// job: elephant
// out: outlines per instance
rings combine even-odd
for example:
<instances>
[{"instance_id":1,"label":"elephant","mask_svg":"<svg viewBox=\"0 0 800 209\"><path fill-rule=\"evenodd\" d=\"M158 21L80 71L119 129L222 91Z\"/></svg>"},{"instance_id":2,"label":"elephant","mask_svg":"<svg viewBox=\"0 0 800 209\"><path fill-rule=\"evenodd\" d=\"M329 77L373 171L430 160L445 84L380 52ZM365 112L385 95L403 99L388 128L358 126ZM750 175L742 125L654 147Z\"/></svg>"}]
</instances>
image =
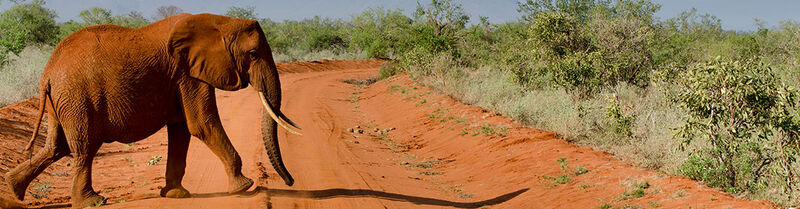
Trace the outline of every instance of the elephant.
<instances>
[{"instance_id":1,"label":"elephant","mask_svg":"<svg viewBox=\"0 0 800 209\"><path fill-rule=\"evenodd\" d=\"M43 71L39 84L40 110L33 134L25 150L30 151L46 109L48 118L47 135L44 148L6 173L5 179L12 192L19 200L23 200L27 187L47 166L70 154L73 160L71 200L73 208L106 202L106 198L99 195L92 187L92 162L102 144L114 142L131 143L144 139L166 126L168 142L168 152L164 186L160 193L161 197L184 198L192 196L181 184L185 172L187 151L191 135L197 137L223 162L229 183L228 193L234 194L246 191L253 185L253 181L242 174L242 160L223 129L216 104L215 89L230 91L240 90L252 85L271 120L265 120L262 126L264 145L271 163L287 186L295 182L282 161L277 135L277 124L298 136L301 128L280 111L281 93L278 71L264 33L257 21L207 14L189 14L183 13L137 28L129 28L113 25L100 25L83 28L63 39L55 48Z\"/></svg>"}]
</instances>

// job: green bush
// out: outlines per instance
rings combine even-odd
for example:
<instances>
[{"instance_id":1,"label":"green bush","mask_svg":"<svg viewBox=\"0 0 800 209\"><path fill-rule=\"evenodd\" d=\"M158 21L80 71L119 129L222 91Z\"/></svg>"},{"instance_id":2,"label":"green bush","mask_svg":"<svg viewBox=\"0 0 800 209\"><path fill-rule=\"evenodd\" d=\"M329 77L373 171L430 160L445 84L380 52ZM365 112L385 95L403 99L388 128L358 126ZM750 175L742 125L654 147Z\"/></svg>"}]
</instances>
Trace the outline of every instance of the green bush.
<instances>
[{"instance_id":1,"label":"green bush","mask_svg":"<svg viewBox=\"0 0 800 209\"><path fill-rule=\"evenodd\" d=\"M259 20L261 26L265 33L266 38L274 53L281 53L285 54L290 50L297 48L306 52L314 52L326 50L330 50L339 52L348 47L345 39L339 30L342 26L341 20L336 20L327 18L315 17L313 18L300 21L286 20L280 23L267 19L263 19Z\"/></svg>"},{"instance_id":2,"label":"green bush","mask_svg":"<svg viewBox=\"0 0 800 209\"><path fill-rule=\"evenodd\" d=\"M10 53L17 55L27 46L37 44L55 44L57 41L58 28L55 23L56 12L52 10L45 8L43 0L34 0L29 3L16 4L10 8L0 13L0 67L8 61L7 56Z\"/></svg>"},{"instance_id":3,"label":"green bush","mask_svg":"<svg viewBox=\"0 0 800 209\"><path fill-rule=\"evenodd\" d=\"M596 57L597 53L590 53L592 47L583 27L579 23L572 14L560 12L539 12L528 28L524 46L527 51L514 51L518 54L509 54L508 56L528 59L528 61L507 60L525 66L509 69L516 74L516 79L520 84L531 87L537 87L546 86L540 78L549 76L551 84L566 87L568 91L576 90L582 95L586 95L596 90L600 83L594 64L596 60L585 58Z\"/></svg>"},{"instance_id":4,"label":"green bush","mask_svg":"<svg viewBox=\"0 0 800 209\"><path fill-rule=\"evenodd\" d=\"M460 4L455 3L451 0L431 0L431 3L425 6L418 4L417 8L413 15L414 19L412 29L408 31L408 44L414 48L412 50L422 51L430 55L447 52L454 56L454 58L458 58L456 47L458 42L458 37L468 21L469 17L464 12Z\"/></svg>"},{"instance_id":5,"label":"green bush","mask_svg":"<svg viewBox=\"0 0 800 209\"><path fill-rule=\"evenodd\" d=\"M557 85L561 86L567 90L567 92L571 92L583 98L591 96L605 86L605 81L601 76L603 75L597 69L597 63L600 62L601 54L597 52L589 53L579 52L563 57L551 64L547 68L548 73L552 74L553 83Z\"/></svg>"},{"instance_id":6,"label":"green bush","mask_svg":"<svg viewBox=\"0 0 800 209\"><path fill-rule=\"evenodd\" d=\"M629 16L613 17L609 15L598 15L591 20L589 25L592 43L602 57L599 64L598 70L602 75L602 79L606 81L607 85L613 86L620 82L624 82L638 86L644 86L648 85L653 64L649 47L653 39L654 35L651 23L641 18L634 16Z\"/></svg>"},{"instance_id":7,"label":"green bush","mask_svg":"<svg viewBox=\"0 0 800 209\"><path fill-rule=\"evenodd\" d=\"M520 21L516 21L493 25L495 29L491 31L491 36L496 42L488 47L491 51L490 55L484 62L484 64L493 66L506 71L512 72L516 74L514 81L532 89L540 89L549 85L550 79L541 77L547 76L542 69L536 69L545 64L536 61L535 56L535 50L531 50L532 47L528 45L528 24Z\"/></svg>"},{"instance_id":8,"label":"green bush","mask_svg":"<svg viewBox=\"0 0 800 209\"><path fill-rule=\"evenodd\" d=\"M350 50L364 50L370 58L392 58L399 51L403 51L406 47L403 42L406 38L406 32L410 29L412 22L410 18L406 16L398 9L394 10L379 8L369 9L364 11L359 15L353 16L351 20L345 24L346 26L345 33L347 34Z\"/></svg>"},{"instance_id":9,"label":"green bush","mask_svg":"<svg viewBox=\"0 0 800 209\"><path fill-rule=\"evenodd\" d=\"M480 17L480 21L479 24L474 25L466 29L464 32L463 38L460 39L458 45L461 46L457 48L458 52L462 57L461 62L470 66L473 67L488 63L486 61L490 59L493 53L491 46L497 42L498 38L495 34L492 33L492 26L489 22L487 17Z\"/></svg>"},{"instance_id":10,"label":"green bush","mask_svg":"<svg viewBox=\"0 0 800 209\"><path fill-rule=\"evenodd\" d=\"M609 97L609 103L606 109L606 113L608 121L615 133L623 137L633 137L632 127L634 123L635 117L631 115L626 114L624 108L620 103L616 95L614 95Z\"/></svg>"},{"instance_id":11,"label":"green bush","mask_svg":"<svg viewBox=\"0 0 800 209\"><path fill-rule=\"evenodd\" d=\"M712 155L708 150L704 150L698 153L691 153L686 161L679 169L682 175L689 177L696 180L700 180L711 187L724 188L729 192L733 191L733 187L726 187L730 181L726 177L727 169L719 166L715 159L708 157Z\"/></svg>"},{"instance_id":12,"label":"green bush","mask_svg":"<svg viewBox=\"0 0 800 209\"><path fill-rule=\"evenodd\" d=\"M388 61L390 62L385 62L379 67L378 71L380 75L380 79L384 79L395 75L400 71L399 67L397 63L392 61Z\"/></svg>"},{"instance_id":13,"label":"green bush","mask_svg":"<svg viewBox=\"0 0 800 209\"><path fill-rule=\"evenodd\" d=\"M553 12L540 12L529 28L530 45L539 47L540 52L544 58L556 59L577 52L591 50L590 41L586 36L583 26L571 15L567 13Z\"/></svg>"},{"instance_id":14,"label":"green bush","mask_svg":"<svg viewBox=\"0 0 800 209\"><path fill-rule=\"evenodd\" d=\"M324 27L328 30L313 30L308 36L308 40L303 47L309 50L313 51L317 51L325 49L341 49L346 48L347 45L343 37L335 27Z\"/></svg>"},{"instance_id":15,"label":"green bush","mask_svg":"<svg viewBox=\"0 0 800 209\"><path fill-rule=\"evenodd\" d=\"M608 2L580 1L529 1L525 4L521 4L522 10L535 10L528 16L530 23L525 46L531 51L518 55L534 60L533 66L529 67L512 68L521 84L531 86L540 82L537 78L550 76L553 84L563 87L583 98L589 97L603 89L611 88L621 82L643 87L649 84L650 75L654 66L650 46L654 37L652 18L658 6L646 1L618 1L612 4ZM581 9L585 7L592 9Z\"/></svg>"},{"instance_id":16,"label":"green bush","mask_svg":"<svg viewBox=\"0 0 800 209\"><path fill-rule=\"evenodd\" d=\"M770 67L757 63L716 60L696 65L682 74L680 84L685 90L676 97L676 101L689 112L684 126L680 130L680 137L687 146L698 141L710 144L698 149L702 152L696 152L693 160L688 161L682 170L687 176L708 182L711 186L719 187L731 192L753 191L771 183L765 177L781 178L789 185L782 185L791 188L797 186L796 172L793 167L796 155L799 151L797 129L800 125L794 109L797 102L797 93L781 84ZM713 171L698 171L709 166L717 169ZM706 175L710 172L716 175Z\"/></svg>"}]
</instances>

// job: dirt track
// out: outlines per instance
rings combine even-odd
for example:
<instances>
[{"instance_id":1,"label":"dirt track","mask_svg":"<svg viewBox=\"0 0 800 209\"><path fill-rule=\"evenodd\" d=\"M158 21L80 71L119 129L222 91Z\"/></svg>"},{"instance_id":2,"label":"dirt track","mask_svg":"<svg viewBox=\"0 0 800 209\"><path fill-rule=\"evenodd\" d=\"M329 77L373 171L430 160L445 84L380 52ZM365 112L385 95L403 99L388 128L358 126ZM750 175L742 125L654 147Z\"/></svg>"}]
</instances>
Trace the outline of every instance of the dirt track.
<instances>
[{"instance_id":1,"label":"dirt track","mask_svg":"<svg viewBox=\"0 0 800 209\"><path fill-rule=\"evenodd\" d=\"M279 136L286 166L296 179L295 186L287 187L269 165L262 145L260 132L261 106L252 88L234 92L216 91L224 128L243 159L245 175L256 180L256 186L244 195L227 196L227 178L218 159L201 143L194 138L191 143L184 186L196 196L190 199L157 198L159 187L164 184L165 159L154 165L145 165L154 156L166 156L166 133L162 131L133 145L106 144L95 162L94 175L95 189L110 199L107 208L407 208L474 208L485 206L492 208L596 208L604 204L616 206L635 205L645 208L655 205L666 208L770 208L769 202L739 200L690 180L634 168L608 154L573 145L553 137L552 133L521 127L509 120L478 108L464 105L413 82L407 75L400 75L366 86L357 83L376 76L380 61L334 62L281 64L284 112L302 127L305 136L299 137L280 131ZM24 157L18 153L30 134L38 100L32 99L0 110L0 172L4 173ZM70 159L66 158L47 169L30 188L25 204L29 207L69 207ZM641 196L634 194L634 184L648 182ZM5 185L0 185L4 198L9 193ZM577 167L587 168L585 173L575 174ZM563 157L566 163L556 162Z\"/></svg>"}]
</instances>

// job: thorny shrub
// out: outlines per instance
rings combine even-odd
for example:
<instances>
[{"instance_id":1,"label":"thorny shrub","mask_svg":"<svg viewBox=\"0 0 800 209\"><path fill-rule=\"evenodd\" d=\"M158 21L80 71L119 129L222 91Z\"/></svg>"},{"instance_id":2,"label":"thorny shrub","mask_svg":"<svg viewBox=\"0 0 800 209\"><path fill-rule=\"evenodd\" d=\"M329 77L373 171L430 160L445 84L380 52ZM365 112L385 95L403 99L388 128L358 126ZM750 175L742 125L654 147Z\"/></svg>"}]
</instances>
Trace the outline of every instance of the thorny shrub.
<instances>
[{"instance_id":1,"label":"thorny shrub","mask_svg":"<svg viewBox=\"0 0 800 209\"><path fill-rule=\"evenodd\" d=\"M698 148L697 152L691 152L690 157L681 170L687 176L704 181L712 186L722 188L730 192L737 192L764 189L768 187L779 187L789 190L797 186L798 178L796 167L796 157L800 149L799 136L796 131L800 126L795 106L797 102L797 92L779 82L771 68L759 63L718 60L698 64L684 72L679 84L685 90L674 98L689 114L678 136L683 140L684 148L691 148L691 144L704 143L711 145ZM783 181L769 181L768 178L779 178Z\"/></svg>"}]
</instances>

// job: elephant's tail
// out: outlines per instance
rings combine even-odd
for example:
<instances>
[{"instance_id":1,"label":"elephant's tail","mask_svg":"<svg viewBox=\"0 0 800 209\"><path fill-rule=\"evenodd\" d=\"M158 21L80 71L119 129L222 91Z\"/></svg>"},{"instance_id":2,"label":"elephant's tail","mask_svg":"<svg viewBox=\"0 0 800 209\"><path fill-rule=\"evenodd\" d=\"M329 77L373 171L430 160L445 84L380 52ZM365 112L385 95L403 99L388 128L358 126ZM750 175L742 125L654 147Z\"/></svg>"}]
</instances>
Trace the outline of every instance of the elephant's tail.
<instances>
[{"instance_id":1,"label":"elephant's tail","mask_svg":"<svg viewBox=\"0 0 800 209\"><path fill-rule=\"evenodd\" d=\"M49 81L48 81L40 93L40 104L39 106L40 110L38 116L37 122L35 124L31 139L30 140L26 146L24 150L27 154L28 152L29 156L32 150L32 146L38 134L43 116L46 108L45 107L48 96L49 98L50 92L50 86ZM52 99L51 97L51 101L52 103Z\"/></svg>"}]
</instances>

